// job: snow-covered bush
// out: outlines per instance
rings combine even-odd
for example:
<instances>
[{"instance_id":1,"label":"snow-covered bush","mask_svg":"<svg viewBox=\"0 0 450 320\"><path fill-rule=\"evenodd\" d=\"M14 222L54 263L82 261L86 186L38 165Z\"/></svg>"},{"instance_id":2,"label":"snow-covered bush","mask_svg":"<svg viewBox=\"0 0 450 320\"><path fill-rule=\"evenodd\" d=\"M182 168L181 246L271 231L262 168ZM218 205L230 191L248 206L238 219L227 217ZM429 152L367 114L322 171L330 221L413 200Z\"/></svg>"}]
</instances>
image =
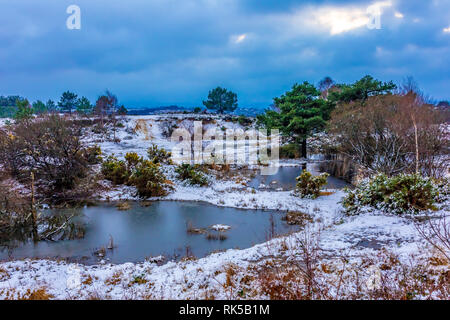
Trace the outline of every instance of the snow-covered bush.
<instances>
[{"instance_id":1,"label":"snow-covered bush","mask_svg":"<svg viewBox=\"0 0 450 320\"><path fill-rule=\"evenodd\" d=\"M139 163L143 161L143 158L138 155L137 153L133 152L129 153L128 152L125 156L125 159L127 163L128 169L131 170L131 169L136 167Z\"/></svg>"},{"instance_id":2,"label":"snow-covered bush","mask_svg":"<svg viewBox=\"0 0 450 320\"><path fill-rule=\"evenodd\" d=\"M447 192L448 186L448 182L443 182L441 187L434 181L430 178L415 174L401 174L393 177L389 177L383 174L379 174L371 179L365 179L355 190L347 190L348 194L343 200L343 204L348 214L358 214L361 208L367 206L396 214L415 214L421 211L430 210L436 210L435 204L439 201L442 194Z\"/></svg>"},{"instance_id":3,"label":"snow-covered bush","mask_svg":"<svg viewBox=\"0 0 450 320\"><path fill-rule=\"evenodd\" d=\"M323 173L318 176L314 176L309 172L305 170L300 176L296 178L297 182L295 190L300 197L304 198L308 197L314 199L320 195L320 191L321 187L327 185L327 179L329 175L328 173Z\"/></svg>"},{"instance_id":4,"label":"snow-covered bush","mask_svg":"<svg viewBox=\"0 0 450 320\"><path fill-rule=\"evenodd\" d=\"M192 166L188 164L182 164L176 168L175 171L177 174L177 178L184 181L188 181L190 185L197 185L204 186L208 185L208 180L206 176L200 171L198 166Z\"/></svg>"},{"instance_id":5,"label":"snow-covered bush","mask_svg":"<svg viewBox=\"0 0 450 320\"><path fill-rule=\"evenodd\" d=\"M87 150L85 145L81 139L83 128L71 119L54 114L50 114L35 118L16 122L7 128L0 130L0 161L4 171L21 181L26 181L30 176L30 171L34 172L36 180L40 185L40 193L44 193L51 198L64 198L66 190L74 190L87 175L89 170L89 163L86 157Z\"/></svg>"},{"instance_id":6,"label":"snow-covered bush","mask_svg":"<svg viewBox=\"0 0 450 320\"><path fill-rule=\"evenodd\" d=\"M172 156L171 152L166 151L164 148L158 148L158 146L154 144L147 150L148 157L151 161L158 164L159 163L164 163L171 164L171 156Z\"/></svg>"},{"instance_id":7,"label":"snow-covered bush","mask_svg":"<svg viewBox=\"0 0 450 320\"><path fill-rule=\"evenodd\" d=\"M243 115L240 115L240 116L232 120L234 121L232 122L236 121L243 127L248 127L252 125L254 121L253 120L252 118L247 117Z\"/></svg>"}]
</instances>

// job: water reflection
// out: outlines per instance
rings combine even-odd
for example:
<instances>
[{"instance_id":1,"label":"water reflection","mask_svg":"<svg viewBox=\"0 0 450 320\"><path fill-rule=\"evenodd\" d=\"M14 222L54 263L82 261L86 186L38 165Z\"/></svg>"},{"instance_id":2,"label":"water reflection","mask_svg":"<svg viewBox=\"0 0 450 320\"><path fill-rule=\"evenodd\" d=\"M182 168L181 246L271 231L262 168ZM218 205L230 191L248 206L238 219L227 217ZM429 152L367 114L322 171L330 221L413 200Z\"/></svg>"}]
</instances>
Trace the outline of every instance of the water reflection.
<instances>
[{"instance_id":1,"label":"water reflection","mask_svg":"<svg viewBox=\"0 0 450 320\"><path fill-rule=\"evenodd\" d=\"M284 190L294 190L296 183L296 178L300 175L302 171L302 167L294 167L280 167L277 174L269 176L263 176L259 174L252 179L248 184L250 187L258 189L258 188L276 190L280 188ZM330 189L341 189L350 185L343 180L331 176L327 178L328 184L323 188ZM307 168L313 175L317 175L321 173L319 173L317 164L313 163L309 163Z\"/></svg>"},{"instance_id":2,"label":"water reflection","mask_svg":"<svg viewBox=\"0 0 450 320\"><path fill-rule=\"evenodd\" d=\"M234 248L248 248L255 244L266 241L273 228L278 235L297 230L297 226L290 226L281 220L283 214L275 211L251 210L245 210L230 208L224 208L202 203L160 201L146 207L133 203L129 211L120 211L113 205L103 205L81 209L77 209L86 223L85 235L83 239L53 242L40 242L36 244L28 243L12 250L9 257L7 251L0 252L0 259L41 258L69 258L73 261L78 261L86 263L96 263L101 259L108 259L113 263L135 262L142 261L147 257L162 255L169 256L184 255L187 250L198 257L203 257L213 251ZM225 232L227 239L217 240L208 240L205 234L192 234L187 232L186 226L189 221L196 228L201 228L213 233L210 227L217 224L230 225L231 229ZM107 247L111 236L114 240L115 250L108 250ZM98 257L98 252L104 252L105 256ZM68 214L63 210L57 213Z\"/></svg>"}]
</instances>

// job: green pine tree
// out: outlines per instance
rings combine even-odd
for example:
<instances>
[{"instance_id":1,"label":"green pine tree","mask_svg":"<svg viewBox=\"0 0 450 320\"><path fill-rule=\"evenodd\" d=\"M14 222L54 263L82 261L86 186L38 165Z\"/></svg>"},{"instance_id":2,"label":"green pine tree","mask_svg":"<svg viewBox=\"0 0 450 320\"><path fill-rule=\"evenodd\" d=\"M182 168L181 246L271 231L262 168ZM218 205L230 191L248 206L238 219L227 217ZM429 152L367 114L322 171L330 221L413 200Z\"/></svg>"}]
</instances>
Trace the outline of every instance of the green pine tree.
<instances>
[{"instance_id":1,"label":"green pine tree","mask_svg":"<svg viewBox=\"0 0 450 320\"><path fill-rule=\"evenodd\" d=\"M322 129L329 118L331 110L331 104L320 97L321 93L315 86L305 81L303 84L295 84L292 89L280 97L274 99L274 105L277 110L268 110L265 114L258 117L258 123L263 126L269 129L279 129L282 135L301 146L301 153L303 157L307 157L307 146L306 142L308 137L313 133Z\"/></svg>"},{"instance_id":2,"label":"green pine tree","mask_svg":"<svg viewBox=\"0 0 450 320\"><path fill-rule=\"evenodd\" d=\"M89 99L83 96L82 98L78 99L77 106L77 112L85 115L92 112L93 106L89 100Z\"/></svg>"},{"instance_id":3,"label":"green pine tree","mask_svg":"<svg viewBox=\"0 0 450 320\"><path fill-rule=\"evenodd\" d=\"M71 113L75 110L77 109L78 100L77 99L78 96L76 94L69 91L65 91L62 95L58 104L59 108L60 106L61 111Z\"/></svg>"},{"instance_id":4,"label":"green pine tree","mask_svg":"<svg viewBox=\"0 0 450 320\"><path fill-rule=\"evenodd\" d=\"M374 79L372 76L368 75L350 85L343 84L337 85L337 89L330 93L328 99L334 103L338 103L342 102L346 103L354 101L360 101L364 104L367 99L371 96L387 94L392 92L397 87L392 81L388 82L384 82Z\"/></svg>"},{"instance_id":5,"label":"green pine tree","mask_svg":"<svg viewBox=\"0 0 450 320\"><path fill-rule=\"evenodd\" d=\"M17 121L21 121L26 120L32 118L33 114L33 109L28 100L24 99L25 100L17 100L16 103L17 110L16 111L13 118Z\"/></svg>"},{"instance_id":6,"label":"green pine tree","mask_svg":"<svg viewBox=\"0 0 450 320\"><path fill-rule=\"evenodd\" d=\"M38 114L42 114L46 112L47 110L46 106L42 101L38 100L32 104L34 113Z\"/></svg>"},{"instance_id":7,"label":"green pine tree","mask_svg":"<svg viewBox=\"0 0 450 320\"><path fill-rule=\"evenodd\" d=\"M208 96L208 100L202 102L207 109L215 110L220 114L227 112L232 112L236 109L238 105L237 101L238 101L236 93L233 92L221 87L217 87L209 92Z\"/></svg>"}]
</instances>

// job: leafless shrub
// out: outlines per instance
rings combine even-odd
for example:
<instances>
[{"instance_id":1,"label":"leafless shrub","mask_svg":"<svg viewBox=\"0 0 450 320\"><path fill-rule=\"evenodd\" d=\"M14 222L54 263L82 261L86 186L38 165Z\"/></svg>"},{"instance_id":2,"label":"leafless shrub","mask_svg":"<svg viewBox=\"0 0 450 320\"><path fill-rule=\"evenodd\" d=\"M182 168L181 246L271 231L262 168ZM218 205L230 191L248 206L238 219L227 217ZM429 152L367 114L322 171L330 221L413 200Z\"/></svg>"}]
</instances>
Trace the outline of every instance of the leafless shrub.
<instances>
[{"instance_id":1,"label":"leafless shrub","mask_svg":"<svg viewBox=\"0 0 450 320\"><path fill-rule=\"evenodd\" d=\"M269 225L268 229L266 233L266 240L268 241L276 237L276 227L274 217L272 212L269 217Z\"/></svg>"},{"instance_id":2,"label":"leafless shrub","mask_svg":"<svg viewBox=\"0 0 450 320\"><path fill-rule=\"evenodd\" d=\"M377 300L450 299L450 272L444 263L436 267L435 260L425 257L421 258L411 257L409 261L401 261L396 255L384 250L380 251L374 255L363 255L357 260L350 261L346 256L322 259L319 261L313 258L314 254L308 253L308 245L305 245L306 253L300 254L301 258L297 260L277 258L276 260L268 260L257 272L257 276L254 283L250 284L254 289L252 294L257 297L262 297L274 300L287 300L332 299L341 300L366 299ZM304 265L309 263L309 267Z\"/></svg>"},{"instance_id":3,"label":"leafless shrub","mask_svg":"<svg viewBox=\"0 0 450 320\"><path fill-rule=\"evenodd\" d=\"M39 118L21 121L11 126L8 132L0 132L0 159L12 175L22 181L27 181L30 176L30 172L34 172L41 190L50 194L73 188L79 179L85 177L89 163L86 157L87 152L80 140L82 128L66 117L53 114Z\"/></svg>"},{"instance_id":4,"label":"leafless shrub","mask_svg":"<svg viewBox=\"0 0 450 320\"><path fill-rule=\"evenodd\" d=\"M307 297L312 299L318 293L319 289L317 285L316 278L316 270L318 266L320 248L319 246L320 234L319 230L313 231L311 226L307 225L304 231L298 234L296 238L300 254L300 260L297 262L299 270L304 274L306 285Z\"/></svg>"},{"instance_id":5,"label":"leafless shrub","mask_svg":"<svg viewBox=\"0 0 450 320\"><path fill-rule=\"evenodd\" d=\"M409 91L401 94L370 97L364 104L357 102L339 105L333 113L330 123L331 132L338 137L339 151L349 157L356 163L362 166L371 172L381 172L391 176L403 172L414 172L419 171L426 175L437 176L442 170L442 159L445 154L445 149L448 144L448 139L441 125L443 121L442 114L433 106L426 103L418 92Z\"/></svg>"},{"instance_id":6,"label":"leafless shrub","mask_svg":"<svg viewBox=\"0 0 450 320\"><path fill-rule=\"evenodd\" d=\"M189 234L202 234L206 233L206 230L204 229L194 227L193 223L190 220L186 222L186 232Z\"/></svg>"},{"instance_id":7,"label":"leafless shrub","mask_svg":"<svg viewBox=\"0 0 450 320\"><path fill-rule=\"evenodd\" d=\"M0 243L5 243L12 240L23 240L32 236L33 229L31 215L31 202L13 191L8 190L7 187L0 185Z\"/></svg>"},{"instance_id":8,"label":"leafless shrub","mask_svg":"<svg viewBox=\"0 0 450 320\"><path fill-rule=\"evenodd\" d=\"M225 233L218 231L220 232L214 233L216 232L208 232L206 235L206 239L209 240L214 240L225 241L228 237Z\"/></svg>"},{"instance_id":9,"label":"leafless shrub","mask_svg":"<svg viewBox=\"0 0 450 320\"><path fill-rule=\"evenodd\" d=\"M320 233L307 225L304 231L294 236L291 246L292 251L288 257L280 261L272 262L268 261L258 273L257 281L259 293L274 300L304 300L324 298L327 294L326 290L320 286L317 277L320 249L319 245Z\"/></svg>"},{"instance_id":10,"label":"leafless shrub","mask_svg":"<svg viewBox=\"0 0 450 320\"><path fill-rule=\"evenodd\" d=\"M190 261L197 260L197 258L194 254L191 247L189 246L185 246L185 250L184 255L181 259L181 261Z\"/></svg>"},{"instance_id":11,"label":"leafless shrub","mask_svg":"<svg viewBox=\"0 0 450 320\"><path fill-rule=\"evenodd\" d=\"M159 125L160 127L161 133L164 138L169 138L171 137L174 130L178 128L177 122L174 120L168 120L164 121L161 121Z\"/></svg>"},{"instance_id":12,"label":"leafless shrub","mask_svg":"<svg viewBox=\"0 0 450 320\"><path fill-rule=\"evenodd\" d=\"M443 217L432 219L434 218L428 218L426 222L422 223L416 222L415 226L417 230L423 239L427 241L431 246L437 250L450 262L450 223L447 219L447 216L441 216Z\"/></svg>"},{"instance_id":13,"label":"leafless shrub","mask_svg":"<svg viewBox=\"0 0 450 320\"><path fill-rule=\"evenodd\" d=\"M305 225L312 222L313 222L313 218L308 214L304 213L300 211L288 211L284 217L283 216L282 220L286 221L287 224L292 225L297 225L301 227L307 226ZM320 211L320 208L316 206L316 207L313 208L313 211L316 212Z\"/></svg>"}]
</instances>

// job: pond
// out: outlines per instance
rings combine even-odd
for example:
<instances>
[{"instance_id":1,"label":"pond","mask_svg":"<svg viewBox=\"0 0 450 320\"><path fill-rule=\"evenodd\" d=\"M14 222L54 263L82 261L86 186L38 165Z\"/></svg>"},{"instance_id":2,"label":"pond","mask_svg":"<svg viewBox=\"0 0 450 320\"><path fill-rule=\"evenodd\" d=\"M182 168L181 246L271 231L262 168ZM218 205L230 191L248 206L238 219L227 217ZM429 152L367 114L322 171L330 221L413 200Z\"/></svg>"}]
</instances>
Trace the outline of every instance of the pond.
<instances>
[{"instance_id":1,"label":"pond","mask_svg":"<svg viewBox=\"0 0 450 320\"><path fill-rule=\"evenodd\" d=\"M302 166L286 166L284 167L280 167L278 171L275 175L265 176L259 174L252 179L248 184L250 187L258 189L261 188L266 188L274 190L281 188L284 190L294 190L296 183L296 178L301 174L302 170ZM327 180L327 185L323 188L328 189L342 189L346 187L350 186L350 184L343 180L332 176L329 176ZM314 163L308 163L307 171L308 170L314 175L319 175L318 164Z\"/></svg>"},{"instance_id":2,"label":"pond","mask_svg":"<svg viewBox=\"0 0 450 320\"><path fill-rule=\"evenodd\" d=\"M282 220L283 214L275 211L255 210L247 210L219 207L205 203L160 201L145 207L138 203L131 203L131 209L127 211L120 211L112 204L103 204L87 208L58 210L57 214L66 214L81 213L82 219L86 221L86 231L84 239L52 242L27 243L10 251L5 249L0 252L0 260L31 258L66 258L70 260L90 264L98 263L102 259L112 263L137 262L143 261L147 257L153 257L161 255L171 258L179 258L186 255L187 250L197 257L203 257L214 251L235 248L247 248L267 240L270 233L283 234L295 231L298 227L288 225ZM108 247L110 236L113 240L115 248L111 250L106 249L106 256L99 257L93 253L99 249ZM221 232L214 231L210 227L217 224L228 225L231 229ZM187 232L188 225L195 228L203 228L206 233L193 234ZM213 236L225 235L227 239L208 239L208 233Z\"/></svg>"}]
</instances>

